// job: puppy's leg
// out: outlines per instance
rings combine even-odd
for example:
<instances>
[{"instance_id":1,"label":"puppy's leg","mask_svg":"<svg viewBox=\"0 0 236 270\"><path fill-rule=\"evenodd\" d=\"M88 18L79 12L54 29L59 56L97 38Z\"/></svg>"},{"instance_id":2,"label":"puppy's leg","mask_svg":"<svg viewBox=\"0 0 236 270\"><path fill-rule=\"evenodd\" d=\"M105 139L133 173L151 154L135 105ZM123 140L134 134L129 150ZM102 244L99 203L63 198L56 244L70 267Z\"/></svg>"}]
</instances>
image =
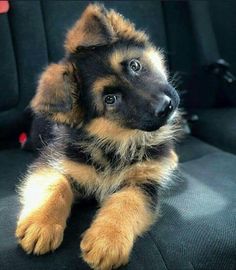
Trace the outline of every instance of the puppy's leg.
<instances>
[{"instance_id":1,"label":"puppy's leg","mask_svg":"<svg viewBox=\"0 0 236 270\"><path fill-rule=\"evenodd\" d=\"M28 175L21 188L21 200L23 207L17 224L16 235L22 248L28 253L41 254L55 250L61 243L63 239L63 233L66 225L66 221L69 215L71 206L73 199L73 194L69 183L64 176L53 169L48 167L39 167Z\"/></svg>"},{"instance_id":2,"label":"puppy's leg","mask_svg":"<svg viewBox=\"0 0 236 270\"><path fill-rule=\"evenodd\" d=\"M124 188L120 191L112 195L105 201L92 224L90 228L85 233L81 242L81 247L83 259L94 269L107 270L119 267L119 266L127 263L134 242L136 238L149 228L149 226L155 221L155 214L152 208L152 203L147 188L143 186L136 187L135 186ZM157 189L153 189L153 199L157 194Z\"/></svg>"}]
</instances>

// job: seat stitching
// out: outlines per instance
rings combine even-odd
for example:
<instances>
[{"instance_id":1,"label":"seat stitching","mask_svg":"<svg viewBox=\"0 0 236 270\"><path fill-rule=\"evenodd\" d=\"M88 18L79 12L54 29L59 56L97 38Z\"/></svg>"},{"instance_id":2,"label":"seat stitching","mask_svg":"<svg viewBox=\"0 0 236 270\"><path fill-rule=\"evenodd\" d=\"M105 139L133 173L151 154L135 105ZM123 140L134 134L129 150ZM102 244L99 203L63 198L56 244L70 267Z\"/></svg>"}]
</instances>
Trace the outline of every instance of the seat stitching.
<instances>
[{"instance_id":1,"label":"seat stitching","mask_svg":"<svg viewBox=\"0 0 236 270\"><path fill-rule=\"evenodd\" d=\"M10 35L12 44L13 51L15 62L16 75L17 81L17 85L18 95L17 102L15 107L19 104L20 100L20 88L19 69L17 56L15 44L13 34L14 31L13 28L10 17L9 18L9 14L8 12L7 17L8 23L10 31Z\"/></svg>"},{"instance_id":2,"label":"seat stitching","mask_svg":"<svg viewBox=\"0 0 236 270\"><path fill-rule=\"evenodd\" d=\"M166 261L161 251L159 246L152 236L150 232L147 232L150 237L150 238L156 247L160 254L165 266L167 270L169 270L169 267L168 269Z\"/></svg>"},{"instance_id":3,"label":"seat stitching","mask_svg":"<svg viewBox=\"0 0 236 270\"><path fill-rule=\"evenodd\" d=\"M49 59L50 54L49 56L48 42L48 38L45 24L45 14L42 1L40 0L40 6L42 17L42 22L43 28L45 39L46 46L47 52L47 59L49 62L50 57Z\"/></svg>"}]
</instances>

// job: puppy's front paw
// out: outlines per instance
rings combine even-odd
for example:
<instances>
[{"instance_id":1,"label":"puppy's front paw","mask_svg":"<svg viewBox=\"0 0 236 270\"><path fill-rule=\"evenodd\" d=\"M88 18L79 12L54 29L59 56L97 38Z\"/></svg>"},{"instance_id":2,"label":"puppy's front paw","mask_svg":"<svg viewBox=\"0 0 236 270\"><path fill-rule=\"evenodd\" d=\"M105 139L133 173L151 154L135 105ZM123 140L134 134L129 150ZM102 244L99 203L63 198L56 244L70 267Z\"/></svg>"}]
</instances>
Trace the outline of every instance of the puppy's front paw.
<instances>
[{"instance_id":1,"label":"puppy's front paw","mask_svg":"<svg viewBox=\"0 0 236 270\"><path fill-rule=\"evenodd\" d=\"M19 221L17 227L15 235L18 239L18 241L21 246L28 254L33 253L39 255L44 254L50 251L54 251L62 243L63 237L64 228L61 224L53 223L49 220L43 222L41 219L33 215Z\"/></svg>"},{"instance_id":2,"label":"puppy's front paw","mask_svg":"<svg viewBox=\"0 0 236 270\"><path fill-rule=\"evenodd\" d=\"M91 268L98 270L109 270L113 268L117 268L122 265L128 263L129 256L133 245L133 240L132 235L128 232L124 232L124 228L120 230L112 225L94 225L86 231L84 235L80 245L82 252L83 259L89 264Z\"/></svg>"}]
</instances>

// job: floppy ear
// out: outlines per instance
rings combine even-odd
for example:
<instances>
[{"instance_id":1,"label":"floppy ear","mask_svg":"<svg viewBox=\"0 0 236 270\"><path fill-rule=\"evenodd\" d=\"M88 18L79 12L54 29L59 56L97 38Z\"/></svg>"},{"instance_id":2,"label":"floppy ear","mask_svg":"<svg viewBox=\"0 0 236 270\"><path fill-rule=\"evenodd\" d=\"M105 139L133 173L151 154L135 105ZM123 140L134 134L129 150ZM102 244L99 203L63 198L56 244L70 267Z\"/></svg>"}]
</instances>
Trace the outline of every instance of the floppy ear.
<instances>
[{"instance_id":1,"label":"floppy ear","mask_svg":"<svg viewBox=\"0 0 236 270\"><path fill-rule=\"evenodd\" d=\"M78 86L75 80L73 66L70 64L58 63L60 64L53 64L49 65L47 69L43 73L40 78L37 90L35 95L31 102L31 106L33 110L36 114L41 114L58 122L70 124L78 124L81 120L81 111L78 105Z\"/></svg>"},{"instance_id":2,"label":"floppy ear","mask_svg":"<svg viewBox=\"0 0 236 270\"><path fill-rule=\"evenodd\" d=\"M68 53L74 53L78 47L85 47L101 45L107 44L115 40L114 32L113 28L107 19L107 11L102 4L90 4L85 10L82 14L81 17L67 34L65 42L65 48Z\"/></svg>"}]
</instances>

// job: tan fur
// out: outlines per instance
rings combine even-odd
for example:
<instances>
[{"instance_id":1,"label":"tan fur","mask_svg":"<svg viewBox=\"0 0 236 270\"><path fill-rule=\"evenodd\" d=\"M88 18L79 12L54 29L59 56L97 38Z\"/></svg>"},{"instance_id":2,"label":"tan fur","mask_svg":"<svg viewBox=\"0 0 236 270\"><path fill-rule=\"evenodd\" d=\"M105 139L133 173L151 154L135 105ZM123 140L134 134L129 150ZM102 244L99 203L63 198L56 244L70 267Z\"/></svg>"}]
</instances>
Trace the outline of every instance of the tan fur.
<instances>
[{"instance_id":1,"label":"tan fur","mask_svg":"<svg viewBox=\"0 0 236 270\"><path fill-rule=\"evenodd\" d=\"M150 69L154 71L157 71L163 76L159 78L160 83L162 79L162 81L165 82L167 81L167 71L164 64L165 62L162 53L151 46L148 46L147 49L141 51L141 50L136 49L136 50L128 48L124 49L117 50L112 53L109 58L109 62L114 71L118 73L122 73L122 67L121 63L126 60L136 59L140 59L144 66L146 65Z\"/></svg>"},{"instance_id":2,"label":"tan fur","mask_svg":"<svg viewBox=\"0 0 236 270\"><path fill-rule=\"evenodd\" d=\"M94 98L94 104L96 108L99 112L102 112L104 108L103 98L102 97L102 93L103 91L106 86L113 86L116 84L117 80L117 79L115 76L111 75L108 76L99 78L93 83L92 90Z\"/></svg>"},{"instance_id":3,"label":"tan fur","mask_svg":"<svg viewBox=\"0 0 236 270\"><path fill-rule=\"evenodd\" d=\"M140 50L137 49L137 50L126 48L128 49L124 49L116 50L109 56L109 62L114 70L119 73L123 70L122 69L121 63L125 60L130 60L134 58L139 58L140 56Z\"/></svg>"},{"instance_id":4,"label":"tan fur","mask_svg":"<svg viewBox=\"0 0 236 270\"><path fill-rule=\"evenodd\" d=\"M149 180L154 180L158 182L166 181L166 179L175 168L177 164L177 156L172 150L169 157L158 161L147 161L142 163L138 163L124 170L121 168L116 171L111 171L108 166L105 171L98 173L92 166L77 163L69 160L58 160L58 167L55 162L55 167L61 169L61 174L50 168L40 168L30 174L22 188L21 192L23 208L18 224L16 234L22 247L29 253L42 254L54 249L58 247L62 241L66 218L68 217L73 196L68 181L63 175L67 175L74 178L74 180L84 187L88 193L94 193L98 200L102 202L107 196L115 191L124 183L133 185L143 183ZM172 135L171 132L163 127L159 140L156 134L146 133L149 135L142 138L145 146L153 144L151 143L163 142L164 138ZM126 144L122 151L127 151L127 146L132 152L132 146L130 149L130 144ZM141 138L140 134L132 142L136 143ZM96 148L90 145L95 150L94 154L99 160L99 153L96 155ZM49 245L50 241L54 244ZM39 243L34 246L35 242ZM106 159L103 163L106 164Z\"/></svg>"},{"instance_id":5,"label":"tan fur","mask_svg":"<svg viewBox=\"0 0 236 270\"><path fill-rule=\"evenodd\" d=\"M71 53L75 52L78 46L92 46L106 44L108 41L103 35L100 31L99 23L103 25L107 30L110 34L111 37L115 35L112 27L107 21L106 16L102 12L102 6L97 4L90 4L83 13L80 19L76 23L72 29L68 32L65 43L65 47L66 51Z\"/></svg>"},{"instance_id":6,"label":"tan fur","mask_svg":"<svg viewBox=\"0 0 236 270\"><path fill-rule=\"evenodd\" d=\"M81 242L81 247L83 258L92 268L106 270L112 269L112 267L116 268L127 263L132 248L135 240L137 237L147 230L154 220L154 216L148 208L148 199L137 187L129 187L112 195L106 199L89 229L85 233Z\"/></svg>"},{"instance_id":7,"label":"tan fur","mask_svg":"<svg viewBox=\"0 0 236 270\"><path fill-rule=\"evenodd\" d=\"M111 140L124 141L128 140L131 136L135 135L138 131L136 130L126 129L121 127L114 122L103 117L101 117L94 119L87 127L87 131L94 135L95 135L99 137L109 139Z\"/></svg>"},{"instance_id":8,"label":"tan fur","mask_svg":"<svg viewBox=\"0 0 236 270\"><path fill-rule=\"evenodd\" d=\"M109 164L109 160L106 159L103 155L103 153L101 149L97 148L93 148L92 150L91 148L90 154L93 161L99 163L104 166L107 166Z\"/></svg>"},{"instance_id":9,"label":"tan fur","mask_svg":"<svg viewBox=\"0 0 236 270\"><path fill-rule=\"evenodd\" d=\"M122 15L117 12L113 10L112 10L108 12L107 17L110 23L113 28L116 35L120 38L128 39L132 39L138 42L144 43L148 42L148 37L145 33L144 31L138 31L135 29L135 25L128 20L123 17Z\"/></svg>"},{"instance_id":10,"label":"tan fur","mask_svg":"<svg viewBox=\"0 0 236 270\"><path fill-rule=\"evenodd\" d=\"M178 161L177 156L173 150L171 150L169 156L170 157L163 158L160 160L149 160L135 164L128 169L125 175L126 182L134 184L143 183L147 181L154 181L160 184L163 182L167 181L170 176L171 173L176 169Z\"/></svg>"},{"instance_id":11,"label":"tan fur","mask_svg":"<svg viewBox=\"0 0 236 270\"><path fill-rule=\"evenodd\" d=\"M94 186L96 185L97 174L95 169L91 166L85 164L81 164L77 162L72 161L67 159L68 160L63 160L61 163L62 169L65 174L68 175L73 178L80 184L87 187L87 189L89 185Z\"/></svg>"},{"instance_id":12,"label":"tan fur","mask_svg":"<svg viewBox=\"0 0 236 270\"><path fill-rule=\"evenodd\" d=\"M73 178L75 182L84 187L87 193L90 194L94 193L97 199L102 202L106 196L110 194L120 186L124 184L133 185L144 183L147 181L154 181L160 184L165 184L173 171L176 169L178 162L177 156L173 150L171 150L168 157L164 158L160 160L148 160L143 162L139 162L126 168L120 168L116 171L112 171L110 167L108 162L104 161L104 165L105 167L103 171L97 172L93 167L88 165L75 162L68 159L60 161L61 166L63 173ZM121 164L122 167L122 161Z\"/></svg>"},{"instance_id":13,"label":"tan fur","mask_svg":"<svg viewBox=\"0 0 236 270\"><path fill-rule=\"evenodd\" d=\"M162 126L158 131L150 132L146 132L138 130L128 129L123 128L119 125L113 121L100 117L93 120L85 129L92 135L90 136L96 135L98 140L93 143L87 146L88 151L92 151L94 147L102 146L106 144L108 148L115 149L118 154L124 157L128 154L132 156L136 155L136 145L143 145L145 151L145 147L157 146L175 137L179 133L181 129L180 124L180 116L177 111L175 114L175 119L172 120L177 123L169 125ZM146 152L140 151L140 157L137 157L141 160Z\"/></svg>"},{"instance_id":14,"label":"tan fur","mask_svg":"<svg viewBox=\"0 0 236 270\"><path fill-rule=\"evenodd\" d=\"M66 40L64 45L67 53L74 53L79 46L89 46L102 45L114 42L119 38L132 39L136 41L145 43L148 42L148 38L144 31L136 31L134 24L132 23L121 15L113 10L107 11L103 10L102 6L98 4L90 4L83 13L81 17L75 24L71 30L67 34ZM99 25L106 29L106 32L109 33L109 38L105 37L101 31Z\"/></svg>"},{"instance_id":15,"label":"tan fur","mask_svg":"<svg viewBox=\"0 0 236 270\"><path fill-rule=\"evenodd\" d=\"M116 173L111 171L108 166L103 172L98 172L91 166L83 164L77 163L73 161L67 159L60 161L61 167L64 173L73 178L73 181L78 184L84 188L87 195L92 194L96 197L98 201L102 202L106 196L114 192L122 183L124 179L124 172L120 171L119 175Z\"/></svg>"},{"instance_id":16,"label":"tan fur","mask_svg":"<svg viewBox=\"0 0 236 270\"><path fill-rule=\"evenodd\" d=\"M152 70L157 71L162 75L162 78L159 78L166 82L168 78L168 76L167 70L165 66L165 61L162 53L158 50L154 49L155 48L151 46L146 50L144 50L143 58L147 61Z\"/></svg>"},{"instance_id":17,"label":"tan fur","mask_svg":"<svg viewBox=\"0 0 236 270\"><path fill-rule=\"evenodd\" d=\"M76 87L71 77L73 72L73 67L69 64L58 63L60 64L53 64L49 65L47 69L43 73L40 78L36 94L35 95L31 102L31 106L35 113L41 113L46 114L56 121L61 123L74 124L78 124L81 120L83 114L75 104L74 105L75 101L73 97ZM68 111L62 112L58 111L55 107L59 104L64 104L66 105L61 107L71 106L71 108L68 108Z\"/></svg>"},{"instance_id":18,"label":"tan fur","mask_svg":"<svg viewBox=\"0 0 236 270\"><path fill-rule=\"evenodd\" d=\"M101 77L103 78L98 78L94 83L92 87L92 92L93 90L94 94L98 94L102 93L102 92L106 86L114 86L112 85L116 84L117 78L115 76L109 75L111 76Z\"/></svg>"},{"instance_id":19,"label":"tan fur","mask_svg":"<svg viewBox=\"0 0 236 270\"><path fill-rule=\"evenodd\" d=\"M56 249L61 243L63 239L63 234L66 224L66 220L69 215L71 206L73 199L73 195L69 184L64 176L52 169L45 167L36 169L33 173L29 175L21 189L21 202L23 206L17 225L16 236L21 246L27 253L42 254Z\"/></svg>"},{"instance_id":20,"label":"tan fur","mask_svg":"<svg viewBox=\"0 0 236 270\"><path fill-rule=\"evenodd\" d=\"M83 113L79 110L77 108L73 108L71 111L64 113L60 113L60 112L53 115L52 114L52 119L56 122L60 123L67 124L73 127L79 125L82 120Z\"/></svg>"},{"instance_id":21,"label":"tan fur","mask_svg":"<svg viewBox=\"0 0 236 270\"><path fill-rule=\"evenodd\" d=\"M69 91L68 93L65 92L64 85L64 81L63 74L67 71L67 67L65 65L61 64L52 64L47 67L47 68L43 73L41 76L38 86L37 92L35 96L31 102L31 105L35 112L39 112L49 110L49 106L62 102L66 97L65 95L69 95ZM44 100L41 99L44 98Z\"/></svg>"},{"instance_id":22,"label":"tan fur","mask_svg":"<svg viewBox=\"0 0 236 270\"><path fill-rule=\"evenodd\" d=\"M58 247L62 240L66 219L69 213L70 206L72 202L72 192L66 178L62 175L68 175L81 185L85 187L88 193L95 192L95 196L101 201L105 200L109 194L111 194L124 183L131 185L140 184L150 180L154 180L158 182L165 181L169 175L176 167L178 159L174 151L171 151L169 157L158 161L148 161L136 164L124 170L113 172L108 169L100 173L96 172L93 167L68 160L59 160L60 167L62 174L50 168L40 168L32 173L27 179L25 183L22 187L22 203L24 207L19 220L16 235L19 239L19 242L28 253L33 252L36 254L42 254ZM117 263L125 262L129 254L129 249L124 252L124 257L113 257L118 260ZM84 259L89 262L96 259L95 257L89 258L84 254ZM108 264L113 263L113 259L108 257ZM142 222L146 222L145 216L143 216ZM111 219L116 220L114 214ZM95 256L103 256L101 253ZM39 243L34 246L34 242ZM104 242L105 246L107 245L107 242ZM48 244L52 242L51 246ZM102 216L103 210L100 215Z\"/></svg>"},{"instance_id":23,"label":"tan fur","mask_svg":"<svg viewBox=\"0 0 236 270\"><path fill-rule=\"evenodd\" d=\"M178 164L179 160L178 156L173 149L172 151L171 149L170 154L171 164L174 164L171 166L175 169Z\"/></svg>"}]
</instances>

